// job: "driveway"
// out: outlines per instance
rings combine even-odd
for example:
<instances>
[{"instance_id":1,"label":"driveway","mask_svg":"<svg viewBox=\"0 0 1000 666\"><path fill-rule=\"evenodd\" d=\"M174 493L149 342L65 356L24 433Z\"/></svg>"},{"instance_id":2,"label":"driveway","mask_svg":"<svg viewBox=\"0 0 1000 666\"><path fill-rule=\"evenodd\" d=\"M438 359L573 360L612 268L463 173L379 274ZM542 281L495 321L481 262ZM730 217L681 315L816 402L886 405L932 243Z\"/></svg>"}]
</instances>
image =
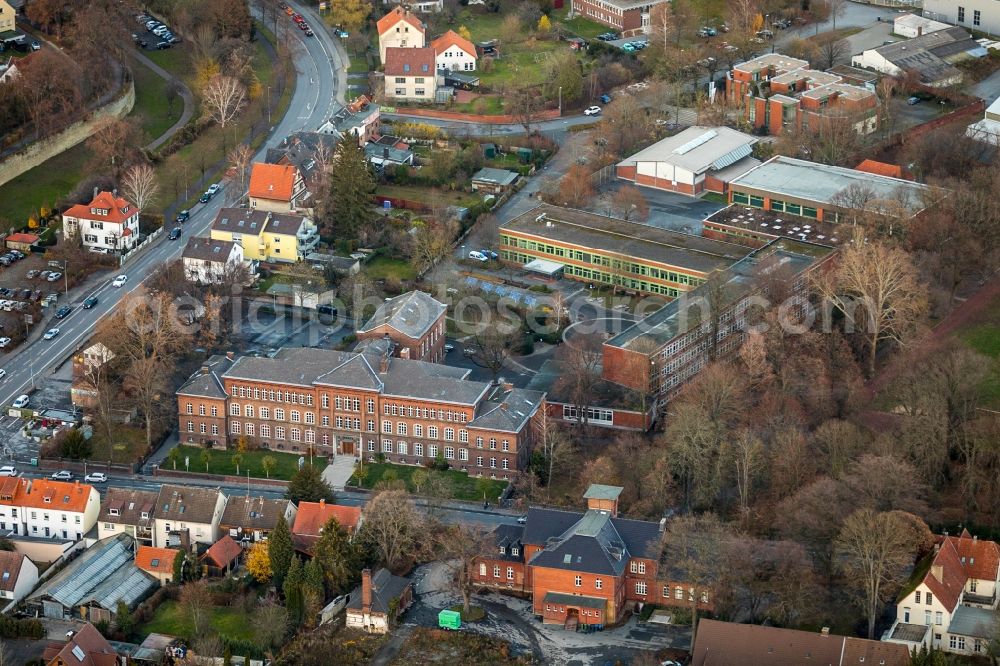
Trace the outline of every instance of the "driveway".
<instances>
[{"instance_id":1,"label":"driveway","mask_svg":"<svg viewBox=\"0 0 1000 666\"><path fill-rule=\"evenodd\" d=\"M892 30L892 23L887 21L882 21L868 27L860 32L845 38L850 47L848 55L842 62L850 64L851 56L859 54L866 50L874 49L881 46L887 41L906 41L902 38L889 36Z\"/></svg>"}]
</instances>

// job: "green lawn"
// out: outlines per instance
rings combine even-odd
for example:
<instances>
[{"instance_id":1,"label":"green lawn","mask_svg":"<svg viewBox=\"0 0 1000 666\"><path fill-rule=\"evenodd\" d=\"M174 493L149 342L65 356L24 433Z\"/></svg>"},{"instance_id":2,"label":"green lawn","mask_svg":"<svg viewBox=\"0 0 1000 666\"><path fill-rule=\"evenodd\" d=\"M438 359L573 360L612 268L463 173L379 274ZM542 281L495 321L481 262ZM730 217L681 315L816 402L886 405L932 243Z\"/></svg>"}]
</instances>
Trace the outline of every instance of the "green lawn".
<instances>
[{"instance_id":1,"label":"green lawn","mask_svg":"<svg viewBox=\"0 0 1000 666\"><path fill-rule=\"evenodd\" d=\"M365 73L369 71L366 55L363 53L352 53L350 56L350 65L348 69L348 73Z\"/></svg>"},{"instance_id":2,"label":"green lawn","mask_svg":"<svg viewBox=\"0 0 1000 666\"><path fill-rule=\"evenodd\" d=\"M1000 356L1000 323L984 323L965 330L961 335L962 339L974 349L980 353L991 358L994 362L988 377L983 386L983 400L985 405L991 408L1000 408L1000 369L997 364L997 360Z\"/></svg>"},{"instance_id":3,"label":"green lawn","mask_svg":"<svg viewBox=\"0 0 1000 666\"><path fill-rule=\"evenodd\" d=\"M152 633L160 633L184 638L190 640L193 636L193 629L184 614L178 601L168 600L159 607L151 620L139 628L137 633L144 638ZM213 607L211 611L210 624L217 633L232 639L254 641L255 631L242 609L226 607Z\"/></svg>"},{"instance_id":4,"label":"green lawn","mask_svg":"<svg viewBox=\"0 0 1000 666\"><path fill-rule=\"evenodd\" d=\"M471 113L487 115L498 115L504 113L504 107L503 98L498 95L485 95L467 103L455 104L449 107L448 110L464 113Z\"/></svg>"},{"instance_id":5,"label":"green lawn","mask_svg":"<svg viewBox=\"0 0 1000 666\"><path fill-rule=\"evenodd\" d=\"M364 270L371 279L376 280L385 280L391 278L395 278L402 281L410 281L416 278L416 267L406 260L390 258L386 256L378 256L365 265Z\"/></svg>"},{"instance_id":6,"label":"green lawn","mask_svg":"<svg viewBox=\"0 0 1000 666\"><path fill-rule=\"evenodd\" d=\"M272 456L276 461L276 466L269 478L289 480L298 469L298 460L301 454L262 450L255 450L242 453L242 461L239 466L239 475L246 476L248 470L253 478L267 478L261 460L266 456ZM206 468L201 458L202 451L207 451L210 456L207 469L207 473L223 475L237 475L237 469L232 457L238 452L230 450L205 449L197 446L179 445L177 448L180 452L177 464L177 470L185 470L184 460L187 456L190 461L190 471L205 473ZM313 465L321 470L327 466L327 458L316 456L313 459ZM165 469L174 469L173 463L166 458L160 465Z\"/></svg>"},{"instance_id":7,"label":"green lawn","mask_svg":"<svg viewBox=\"0 0 1000 666\"><path fill-rule=\"evenodd\" d=\"M497 86L515 81L525 85L536 85L545 82L546 78L543 66L549 55L560 47L569 49L565 42L530 40L522 43L508 45L502 52L502 57L494 62L491 69L481 68L478 72L481 83L485 86Z\"/></svg>"},{"instance_id":8,"label":"green lawn","mask_svg":"<svg viewBox=\"0 0 1000 666\"><path fill-rule=\"evenodd\" d=\"M477 203L481 200L476 194L457 191L450 191L418 185L389 185L383 184L378 187L376 194L383 196L409 200L430 205L440 200L449 205L468 207Z\"/></svg>"},{"instance_id":9,"label":"green lawn","mask_svg":"<svg viewBox=\"0 0 1000 666\"><path fill-rule=\"evenodd\" d=\"M139 118L146 138L146 143L155 140L174 124L181 116L183 109L183 100L178 93L170 112L166 99L166 91L169 84L147 67L136 60L130 63L134 79L136 99L135 105L130 115Z\"/></svg>"},{"instance_id":10,"label":"green lawn","mask_svg":"<svg viewBox=\"0 0 1000 666\"><path fill-rule=\"evenodd\" d=\"M481 479L456 470L434 471L418 466L400 465L385 463L366 463L364 467L366 474L363 485L367 488L371 488L380 481L390 469L394 472L397 479L402 480L407 484L408 491L416 493L416 488L412 482L412 474L417 470L422 470L429 474L443 474L448 479L451 490L451 498L460 500L483 501L483 491L478 486L481 482L487 486L486 496L491 502L495 502L507 485L506 481L485 478Z\"/></svg>"},{"instance_id":11,"label":"green lawn","mask_svg":"<svg viewBox=\"0 0 1000 666\"><path fill-rule=\"evenodd\" d=\"M69 150L65 151L17 177L0 187L0 223L5 229L12 225L22 226L32 212L37 211L44 205L51 207L55 202L69 193L84 176L84 167L90 156L90 150L82 143Z\"/></svg>"},{"instance_id":12,"label":"green lawn","mask_svg":"<svg viewBox=\"0 0 1000 666\"><path fill-rule=\"evenodd\" d=\"M606 26L580 16L567 20L566 16L569 10L568 3L564 9L554 11L552 17L553 21L559 22L570 32L577 36L587 40L593 40L599 35L613 30Z\"/></svg>"},{"instance_id":13,"label":"green lawn","mask_svg":"<svg viewBox=\"0 0 1000 666\"><path fill-rule=\"evenodd\" d=\"M151 60L161 67L190 84L194 74L190 53L185 48L171 48L171 49L147 51L144 54Z\"/></svg>"}]
</instances>

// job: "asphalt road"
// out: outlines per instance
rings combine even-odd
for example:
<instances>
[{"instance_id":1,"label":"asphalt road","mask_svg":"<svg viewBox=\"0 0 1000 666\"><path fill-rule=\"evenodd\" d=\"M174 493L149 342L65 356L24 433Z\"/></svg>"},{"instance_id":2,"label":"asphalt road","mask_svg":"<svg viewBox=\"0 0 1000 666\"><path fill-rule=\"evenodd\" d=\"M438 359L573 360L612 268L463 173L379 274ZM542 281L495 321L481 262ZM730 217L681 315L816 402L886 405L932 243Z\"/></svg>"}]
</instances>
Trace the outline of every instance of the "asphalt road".
<instances>
[{"instance_id":1,"label":"asphalt road","mask_svg":"<svg viewBox=\"0 0 1000 666\"><path fill-rule=\"evenodd\" d=\"M159 267L179 257L189 236L207 236L211 222L227 200L237 199L222 192L206 204L196 204L191 210L191 218L184 226L184 236L178 241L169 241L163 234L136 259L132 260L122 272L130 278L124 288L113 288L110 283L115 274L108 275L105 280L89 290L75 289L59 305L73 304L75 310L63 320L36 327L29 341L2 358L3 368L8 374L0 386L0 405L8 405L19 395L28 391L45 373L70 357L92 333L97 322L112 310L125 295L139 289L143 281ZM296 131L316 129L330 116L333 108L343 96L341 83L346 65L346 55L312 11L292 4L296 10L309 16L316 33L316 37L308 38L298 30L289 31L291 38L301 42L302 47L296 50L297 85L287 113L273 128L272 134L255 156L255 161L263 161L267 148L277 146L285 136ZM60 335L49 342L41 339L44 330L56 325L60 328ZM79 307L82 301L92 295L99 297L99 304L88 311Z\"/></svg>"}]
</instances>

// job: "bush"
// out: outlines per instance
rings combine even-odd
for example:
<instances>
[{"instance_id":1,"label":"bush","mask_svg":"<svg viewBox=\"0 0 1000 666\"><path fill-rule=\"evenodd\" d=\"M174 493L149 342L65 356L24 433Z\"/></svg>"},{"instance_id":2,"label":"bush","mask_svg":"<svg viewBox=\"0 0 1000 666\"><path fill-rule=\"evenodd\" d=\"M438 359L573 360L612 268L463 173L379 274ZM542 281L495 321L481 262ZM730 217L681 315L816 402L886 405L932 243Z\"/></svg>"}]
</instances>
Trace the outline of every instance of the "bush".
<instances>
[{"instance_id":1,"label":"bush","mask_svg":"<svg viewBox=\"0 0 1000 666\"><path fill-rule=\"evenodd\" d=\"M36 619L19 619L4 615L0 615L0 638L28 638L37 640L41 639L45 635L45 631L44 627L40 621Z\"/></svg>"},{"instance_id":2,"label":"bush","mask_svg":"<svg viewBox=\"0 0 1000 666\"><path fill-rule=\"evenodd\" d=\"M86 439L82 432L78 429L71 429L63 434L59 442L59 452L62 457L78 460L89 458L92 454L92 444L90 440Z\"/></svg>"}]
</instances>

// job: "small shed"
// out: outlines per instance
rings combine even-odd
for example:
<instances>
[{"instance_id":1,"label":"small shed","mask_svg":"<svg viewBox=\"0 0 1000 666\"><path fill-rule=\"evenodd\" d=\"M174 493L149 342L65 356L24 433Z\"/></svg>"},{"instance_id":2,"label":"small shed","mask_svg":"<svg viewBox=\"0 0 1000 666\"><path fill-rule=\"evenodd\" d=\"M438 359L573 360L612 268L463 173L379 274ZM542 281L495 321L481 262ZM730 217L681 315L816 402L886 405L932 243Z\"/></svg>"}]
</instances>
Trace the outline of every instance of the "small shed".
<instances>
[{"instance_id":1,"label":"small shed","mask_svg":"<svg viewBox=\"0 0 1000 666\"><path fill-rule=\"evenodd\" d=\"M240 544L227 534L220 539L208 549L202 557L202 562L207 568L209 573L213 575L224 575L232 570L237 564L242 551Z\"/></svg>"},{"instance_id":2,"label":"small shed","mask_svg":"<svg viewBox=\"0 0 1000 666\"><path fill-rule=\"evenodd\" d=\"M5 240L6 248L27 253L31 251L31 246L39 241L39 236L31 233L18 232L9 235Z\"/></svg>"},{"instance_id":3,"label":"small shed","mask_svg":"<svg viewBox=\"0 0 1000 666\"><path fill-rule=\"evenodd\" d=\"M474 191L497 195L507 192L519 178L519 174L503 169L499 169L488 167L484 167L474 174L471 179L471 189Z\"/></svg>"},{"instance_id":4,"label":"small shed","mask_svg":"<svg viewBox=\"0 0 1000 666\"><path fill-rule=\"evenodd\" d=\"M499 152L498 147L493 143L483 143L482 146L483 154L485 159L495 159Z\"/></svg>"}]
</instances>

